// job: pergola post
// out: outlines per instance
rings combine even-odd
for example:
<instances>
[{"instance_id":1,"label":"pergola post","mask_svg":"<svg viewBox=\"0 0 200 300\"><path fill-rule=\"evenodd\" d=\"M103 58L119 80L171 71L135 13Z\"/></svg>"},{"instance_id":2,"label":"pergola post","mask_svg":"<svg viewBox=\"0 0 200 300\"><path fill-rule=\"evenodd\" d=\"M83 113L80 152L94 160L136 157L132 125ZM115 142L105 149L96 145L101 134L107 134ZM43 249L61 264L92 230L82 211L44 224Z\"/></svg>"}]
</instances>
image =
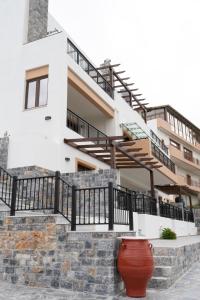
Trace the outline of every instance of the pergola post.
<instances>
[{"instance_id":1,"label":"pergola post","mask_svg":"<svg viewBox=\"0 0 200 300\"><path fill-rule=\"evenodd\" d=\"M152 198L155 198L155 194L154 183L154 175L152 170L150 170L150 181L151 195Z\"/></svg>"},{"instance_id":2,"label":"pergola post","mask_svg":"<svg viewBox=\"0 0 200 300\"><path fill-rule=\"evenodd\" d=\"M116 169L116 149L115 145L111 143L111 167L112 169Z\"/></svg>"},{"instance_id":3,"label":"pergola post","mask_svg":"<svg viewBox=\"0 0 200 300\"><path fill-rule=\"evenodd\" d=\"M191 195L189 195L189 200L190 208L191 212L193 208L192 205L192 200Z\"/></svg>"}]
</instances>

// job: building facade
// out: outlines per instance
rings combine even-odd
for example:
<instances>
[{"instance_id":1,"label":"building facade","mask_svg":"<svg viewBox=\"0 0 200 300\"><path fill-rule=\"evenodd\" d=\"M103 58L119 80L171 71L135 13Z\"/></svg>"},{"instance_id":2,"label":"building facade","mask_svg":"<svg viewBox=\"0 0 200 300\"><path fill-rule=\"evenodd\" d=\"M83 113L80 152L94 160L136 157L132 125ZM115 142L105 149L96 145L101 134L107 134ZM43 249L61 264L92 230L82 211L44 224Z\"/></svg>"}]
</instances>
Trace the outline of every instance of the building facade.
<instances>
[{"instance_id":1,"label":"building facade","mask_svg":"<svg viewBox=\"0 0 200 300\"><path fill-rule=\"evenodd\" d=\"M184 186L189 190L187 195L182 195L185 199L186 202L188 202L190 197L192 198L193 205L199 204L200 182L200 129L195 126L192 122L187 119L172 107L168 105L164 106L154 107L148 109L147 120L148 118L148 125L160 136L162 140L167 146L169 150L172 161L176 164L176 173L178 177L177 185Z\"/></svg>"}]
</instances>

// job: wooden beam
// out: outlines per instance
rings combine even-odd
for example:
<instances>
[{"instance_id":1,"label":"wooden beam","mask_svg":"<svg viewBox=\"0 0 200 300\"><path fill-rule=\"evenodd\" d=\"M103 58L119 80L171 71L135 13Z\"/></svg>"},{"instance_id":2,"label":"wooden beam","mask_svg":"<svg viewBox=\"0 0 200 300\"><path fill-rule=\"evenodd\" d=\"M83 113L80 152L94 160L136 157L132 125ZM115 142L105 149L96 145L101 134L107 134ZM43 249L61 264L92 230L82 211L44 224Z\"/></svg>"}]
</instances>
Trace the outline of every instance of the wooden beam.
<instances>
[{"instance_id":1,"label":"wooden beam","mask_svg":"<svg viewBox=\"0 0 200 300\"><path fill-rule=\"evenodd\" d=\"M116 92L121 93L126 93L124 92L128 93L133 91L137 91L139 89L132 89L128 90L121 90Z\"/></svg>"},{"instance_id":2,"label":"wooden beam","mask_svg":"<svg viewBox=\"0 0 200 300\"><path fill-rule=\"evenodd\" d=\"M130 86L136 84L134 83L123 83L123 84L115 86L112 88L117 88Z\"/></svg>"},{"instance_id":3,"label":"wooden beam","mask_svg":"<svg viewBox=\"0 0 200 300\"><path fill-rule=\"evenodd\" d=\"M121 152L128 157L133 161L137 163L144 168L148 170L150 170L149 167L148 167L144 164L141 162L136 158L132 155L131 155L125 150L121 147L117 145L116 144L116 149Z\"/></svg>"},{"instance_id":4,"label":"wooden beam","mask_svg":"<svg viewBox=\"0 0 200 300\"><path fill-rule=\"evenodd\" d=\"M102 141L109 140L107 141L118 140L125 140L125 137L120 135L121 136L113 136L97 137L82 138L72 139L64 139L65 144L66 143L71 142L75 143L73 142L84 142L88 141L89 142Z\"/></svg>"},{"instance_id":5,"label":"wooden beam","mask_svg":"<svg viewBox=\"0 0 200 300\"><path fill-rule=\"evenodd\" d=\"M127 80L131 79L129 78L131 77L124 77L126 78L121 78L122 81ZM117 82L115 81L119 81L119 79L115 79L114 81Z\"/></svg>"},{"instance_id":6,"label":"wooden beam","mask_svg":"<svg viewBox=\"0 0 200 300\"><path fill-rule=\"evenodd\" d=\"M117 144L121 147L122 146L130 146L135 145L136 142L134 141L126 141L124 142L120 142Z\"/></svg>"}]
</instances>

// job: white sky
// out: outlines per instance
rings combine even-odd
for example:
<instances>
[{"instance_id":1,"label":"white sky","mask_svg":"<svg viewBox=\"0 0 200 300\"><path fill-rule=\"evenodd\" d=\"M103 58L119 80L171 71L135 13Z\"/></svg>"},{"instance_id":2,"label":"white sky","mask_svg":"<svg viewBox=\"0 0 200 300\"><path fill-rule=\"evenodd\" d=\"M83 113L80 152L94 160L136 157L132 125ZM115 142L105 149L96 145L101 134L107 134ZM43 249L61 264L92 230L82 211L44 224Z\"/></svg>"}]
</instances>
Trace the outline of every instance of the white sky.
<instances>
[{"instance_id":1,"label":"white sky","mask_svg":"<svg viewBox=\"0 0 200 300\"><path fill-rule=\"evenodd\" d=\"M148 101L151 106L158 105L169 104L182 113L200 128L200 105L199 105L200 93L200 0L50 0L50 12L60 23L79 46L97 66L106 58L111 58L113 63L121 63L120 68L127 71L124 77L131 77L131 82L135 82L135 85Z\"/></svg>"}]
</instances>

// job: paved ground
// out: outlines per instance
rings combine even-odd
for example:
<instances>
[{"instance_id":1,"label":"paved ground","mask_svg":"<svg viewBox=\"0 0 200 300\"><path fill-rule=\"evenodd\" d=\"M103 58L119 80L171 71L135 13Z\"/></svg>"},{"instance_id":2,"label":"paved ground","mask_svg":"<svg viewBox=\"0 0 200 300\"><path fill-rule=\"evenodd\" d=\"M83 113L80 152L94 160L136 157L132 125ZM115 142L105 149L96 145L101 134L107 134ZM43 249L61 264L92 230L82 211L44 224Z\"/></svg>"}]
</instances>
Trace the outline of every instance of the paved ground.
<instances>
[{"instance_id":1,"label":"paved ground","mask_svg":"<svg viewBox=\"0 0 200 300\"><path fill-rule=\"evenodd\" d=\"M72 293L62 289L57 290L55 289L30 288L22 286L17 285L9 284L5 282L0 282L0 300L63 300L115 300L136 299L122 296L120 297L110 297L90 296L86 294L78 294ZM197 263L180 280L176 282L176 284L169 289L165 291L156 291L152 290L148 291L147 296L148 297L142 300L200 300L200 263Z\"/></svg>"}]
</instances>

